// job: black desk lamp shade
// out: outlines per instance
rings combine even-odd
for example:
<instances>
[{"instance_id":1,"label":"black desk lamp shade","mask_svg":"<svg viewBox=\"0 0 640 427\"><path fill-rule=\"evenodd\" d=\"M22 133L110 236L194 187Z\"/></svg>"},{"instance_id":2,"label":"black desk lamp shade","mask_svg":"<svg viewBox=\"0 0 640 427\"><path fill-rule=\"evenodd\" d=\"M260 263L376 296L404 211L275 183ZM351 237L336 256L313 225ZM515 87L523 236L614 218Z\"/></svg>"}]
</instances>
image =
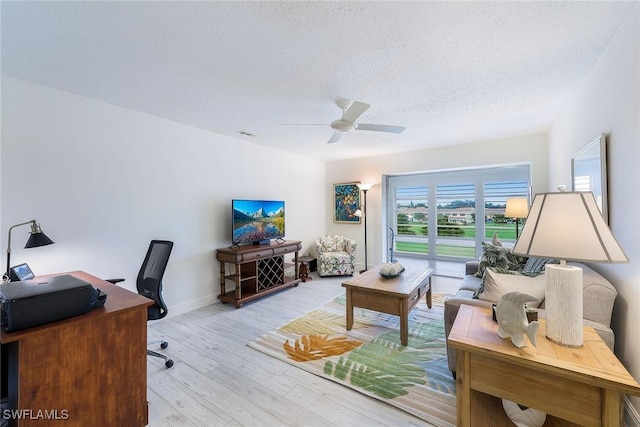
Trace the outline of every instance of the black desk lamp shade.
<instances>
[{"instance_id":1,"label":"black desk lamp shade","mask_svg":"<svg viewBox=\"0 0 640 427\"><path fill-rule=\"evenodd\" d=\"M55 243L40 229L39 223L36 225L39 231L35 232L32 231L25 245L24 249L43 246Z\"/></svg>"},{"instance_id":2,"label":"black desk lamp shade","mask_svg":"<svg viewBox=\"0 0 640 427\"><path fill-rule=\"evenodd\" d=\"M30 235L24 247L25 249L48 245L55 243L45 234L44 234L39 224L36 220L33 220L14 225L9 228L8 236L7 253L7 261L6 274L8 278L10 274L11 236L11 232L13 228L24 225L30 224L31 228Z\"/></svg>"}]
</instances>

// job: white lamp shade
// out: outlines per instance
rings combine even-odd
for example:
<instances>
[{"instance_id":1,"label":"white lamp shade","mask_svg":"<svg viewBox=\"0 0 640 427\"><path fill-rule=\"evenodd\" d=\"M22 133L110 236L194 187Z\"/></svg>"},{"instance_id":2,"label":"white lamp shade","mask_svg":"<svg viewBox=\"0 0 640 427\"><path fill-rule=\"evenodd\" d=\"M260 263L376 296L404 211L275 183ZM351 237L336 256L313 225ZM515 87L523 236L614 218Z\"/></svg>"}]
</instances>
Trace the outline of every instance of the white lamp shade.
<instances>
[{"instance_id":1,"label":"white lamp shade","mask_svg":"<svg viewBox=\"0 0 640 427\"><path fill-rule=\"evenodd\" d=\"M505 217L510 218L526 218L528 214L528 200L525 198L508 198L506 204Z\"/></svg>"},{"instance_id":2,"label":"white lamp shade","mask_svg":"<svg viewBox=\"0 0 640 427\"><path fill-rule=\"evenodd\" d=\"M373 184L361 183L357 184L356 184L360 190L365 191L367 191L372 188Z\"/></svg>"},{"instance_id":3,"label":"white lamp shade","mask_svg":"<svg viewBox=\"0 0 640 427\"><path fill-rule=\"evenodd\" d=\"M559 192L536 194L524 227L512 251L515 255L534 256L586 262L621 263L629 261L624 252L617 242L603 218L596 203L592 192Z\"/></svg>"}]
</instances>

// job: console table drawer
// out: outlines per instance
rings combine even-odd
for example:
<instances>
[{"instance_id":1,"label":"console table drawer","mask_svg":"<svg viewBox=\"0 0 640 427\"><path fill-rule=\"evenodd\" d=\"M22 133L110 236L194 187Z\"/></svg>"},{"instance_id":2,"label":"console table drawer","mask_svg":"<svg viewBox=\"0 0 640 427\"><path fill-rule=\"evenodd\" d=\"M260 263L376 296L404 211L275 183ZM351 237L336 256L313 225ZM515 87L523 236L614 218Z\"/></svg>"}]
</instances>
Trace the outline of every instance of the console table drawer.
<instances>
[{"instance_id":1,"label":"console table drawer","mask_svg":"<svg viewBox=\"0 0 640 427\"><path fill-rule=\"evenodd\" d=\"M289 253L294 252L300 249L299 247L291 246L286 246L284 247L274 247L273 250L273 254L276 255L280 255Z\"/></svg>"},{"instance_id":2,"label":"console table drawer","mask_svg":"<svg viewBox=\"0 0 640 427\"><path fill-rule=\"evenodd\" d=\"M262 250L253 252L242 253L242 262L250 261L263 258L268 258L272 256L273 256L274 252L272 249L264 249L266 250Z\"/></svg>"}]
</instances>

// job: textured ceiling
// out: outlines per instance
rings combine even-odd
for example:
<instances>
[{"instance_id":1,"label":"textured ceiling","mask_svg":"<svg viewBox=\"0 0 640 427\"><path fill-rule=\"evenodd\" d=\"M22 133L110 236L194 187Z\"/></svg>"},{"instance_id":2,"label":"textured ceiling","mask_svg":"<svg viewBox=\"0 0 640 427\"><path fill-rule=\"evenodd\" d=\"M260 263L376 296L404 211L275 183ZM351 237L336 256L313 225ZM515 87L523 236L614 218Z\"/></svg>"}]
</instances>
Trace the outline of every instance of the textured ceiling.
<instances>
[{"instance_id":1,"label":"textured ceiling","mask_svg":"<svg viewBox=\"0 0 640 427\"><path fill-rule=\"evenodd\" d=\"M12 76L248 141L324 160L350 158L520 135L547 130L559 109L577 89L624 18L638 2L273 2L96 2L2 2L2 73ZM360 118L361 122L406 126L402 134L355 131L344 135L338 143L326 144L333 132L329 127L283 127L282 123L329 123L342 115L334 101L341 98L364 101L372 105ZM237 131L252 133L255 137L243 136Z\"/></svg>"}]
</instances>

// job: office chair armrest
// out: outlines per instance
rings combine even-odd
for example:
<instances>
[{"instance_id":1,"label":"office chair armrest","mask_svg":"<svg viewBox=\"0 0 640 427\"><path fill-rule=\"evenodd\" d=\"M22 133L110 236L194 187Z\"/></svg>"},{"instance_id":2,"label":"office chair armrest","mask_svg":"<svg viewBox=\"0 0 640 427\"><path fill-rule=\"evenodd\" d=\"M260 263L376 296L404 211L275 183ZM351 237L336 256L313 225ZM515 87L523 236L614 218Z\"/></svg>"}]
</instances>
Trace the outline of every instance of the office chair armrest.
<instances>
[{"instance_id":1,"label":"office chair armrest","mask_svg":"<svg viewBox=\"0 0 640 427\"><path fill-rule=\"evenodd\" d=\"M123 278L116 278L114 279L105 279L105 281L109 282L113 284L114 284L125 281L125 279Z\"/></svg>"}]
</instances>

